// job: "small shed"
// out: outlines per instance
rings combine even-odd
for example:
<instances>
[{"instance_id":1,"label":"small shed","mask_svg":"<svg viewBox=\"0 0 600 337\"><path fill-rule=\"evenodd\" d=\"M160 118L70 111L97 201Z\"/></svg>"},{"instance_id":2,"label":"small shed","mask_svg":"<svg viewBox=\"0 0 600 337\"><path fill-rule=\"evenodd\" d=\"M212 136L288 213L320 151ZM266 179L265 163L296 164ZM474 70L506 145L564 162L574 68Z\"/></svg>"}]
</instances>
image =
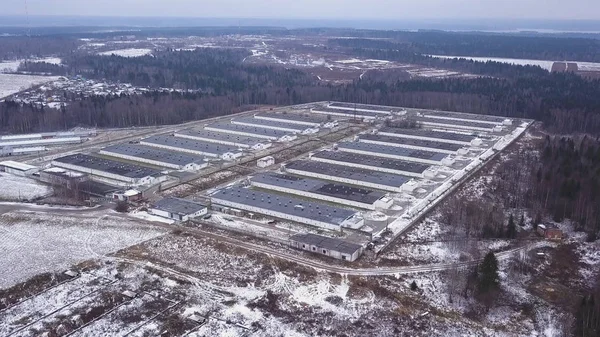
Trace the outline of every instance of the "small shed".
<instances>
[{"instance_id":1,"label":"small shed","mask_svg":"<svg viewBox=\"0 0 600 337\"><path fill-rule=\"evenodd\" d=\"M121 201L138 201L143 198L142 197L142 193L140 191L133 189L129 189L131 190L122 191L118 191L113 193L113 199Z\"/></svg>"},{"instance_id":2,"label":"small shed","mask_svg":"<svg viewBox=\"0 0 600 337\"><path fill-rule=\"evenodd\" d=\"M208 213L208 209L207 206L199 203L184 199L175 198L169 197L170 198L165 198L158 201L150 208L150 212L154 215L178 221L187 221L193 218L202 216Z\"/></svg>"},{"instance_id":3,"label":"small shed","mask_svg":"<svg viewBox=\"0 0 600 337\"><path fill-rule=\"evenodd\" d=\"M562 240L564 236L564 232L555 225L553 224L541 224L537 226L537 230L538 234L542 236L548 240Z\"/></svg>"},{"instance_id":4,"label":"small shed","mask_svg":"<svg viewBox=\"0 0 600 337\"><path fill-rule=\"evenodd\" d=\"M271 166L275 164L275 160L274 157L270 156L269 156L262 158L258 159L257 164L258 167L263 168Z\"/></svg>"},{"instance_id":5,"label":"small shed","mask_svg":"<svg viewBox=\"0 0 600 337\"><path fill-rule=\"evenodd\" d=\"M13 161L2 161L0 164L0 170L4 171L4 172L19 176L30 176L39 171L38 167L19 162Z\"/></svg>"},{"instance_id":6,"label":"small shed","mask_svg":"<svg viewBox=\"0 0 600 337\"><path fill-rule=\"evenodd\" d=\"M351 262L356 260L363 254L363 246L337 238L333 238L309 233L300 233L292 236L289 240L292 247L303 250L332 257L338 259Z\"/></svg>"}]
</instances>

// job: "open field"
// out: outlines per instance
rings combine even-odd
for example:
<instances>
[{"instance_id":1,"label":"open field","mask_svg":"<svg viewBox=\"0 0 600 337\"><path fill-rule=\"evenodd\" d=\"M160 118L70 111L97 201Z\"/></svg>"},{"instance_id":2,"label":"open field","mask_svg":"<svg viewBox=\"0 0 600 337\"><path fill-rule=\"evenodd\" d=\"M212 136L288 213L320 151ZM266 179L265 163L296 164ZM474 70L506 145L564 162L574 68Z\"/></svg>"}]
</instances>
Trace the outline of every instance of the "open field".
<instances>
[{"instance_id":1,"label":"open field","mask_svg":"<svg viewBox=\"0 0 600 337\"><path fill-rule=\"evenodd\" d=\"M27 89L32 86L37 85L56 80L59 77L55 76L46 76L26 75L22 75L6 74L0 73L0 99L23 90Z\"/></svg>"}]
</instances>

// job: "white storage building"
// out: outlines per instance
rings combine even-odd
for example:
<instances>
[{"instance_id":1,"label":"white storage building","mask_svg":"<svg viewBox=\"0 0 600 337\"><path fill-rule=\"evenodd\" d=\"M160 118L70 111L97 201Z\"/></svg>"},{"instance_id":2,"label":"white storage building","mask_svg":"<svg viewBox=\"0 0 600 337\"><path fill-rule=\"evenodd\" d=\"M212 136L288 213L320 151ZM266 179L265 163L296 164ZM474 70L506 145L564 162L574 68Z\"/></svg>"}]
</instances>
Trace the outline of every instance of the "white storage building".
<instances>
[{"instance_id":1,"label":"white storage building","mask_svg":"<svg viewBox=\"0 0 600 337\"><path fill-rule=\"evenodd\" d=\"M359 258L362 254L364 249L363 246L340 239L327 237L310 233L300 233L292 236L289 240L291 246L298 249L332 257L341 260L353 262Z\"/></svg>"},{"instance_id":2,"label":"white storage building","mask_svg":"<svg viewBox=\"0 0 600 337\"><path fill-rule=\"evenodd\" d=\"M199 203L184 199L174 198L170 197L159 200L151 206L150 211L151 214L178 221L185 221L205 215L208 211L207 206Z\"/></svg>"},{"instance_id":3,"label":"white storage building","mask_svg":"<svg viewBox=\"0 0 600 337\"><path fill-rule=\"evenodd\" d=\"M232 146L245 149L249 149L257 151L261 151L269 148L273 145L270 141L263 138L252 137L220 132L205 130L189 129L176 132L174 135L175 137L186 138L201 141Z\"/></svg>"},{"instance_id":4,"label":"white storage building","mask_svg":"<svg viewBox=\"0 0 600 337\"><path fill-rule=\"evenodd\" d=\"M414 139L442 142L470 146L479 146L482 144L482 140L473 135L455 132L437 131L422 129L407 129L387 127L383 127L376 133L379 135L394 137Z\"/></svg>"},{"instance_id":5,"label":"white storage building","mask_svg":"<svg viewBox=\"0 0 600 337\"><path fill-rule=\"evenodd\" d=\"M105 155L128 160L177 170L196 171L206 168L208 164L203 157L179 152L169 151L158 149L154 147L147 146L136 144L119 144L102 149L99 153Z\"/></svg>"},{"instance_id":6,"label":"white storage building","mask_svg":"<svg viewBox=\"0 0 600 337\"><path fill-rule=\"evenodd\" d=\"M153 136L140 141L140 144L158 148L167 149L167 150L184 152L192 154L222 159L231 161L243 157L243 152L238 147L190 139L171 136Z\"/></svg>"},{"instance_id":7,"label":"white storage building","mask_svg":"<svg viewBox=\"0 0 600 337\"><path fill-rule=\"evenodd\" d=\"M266 139L273 141L287 142L297 139L297 136L292 132L287 132L273 129L244 125L221 122L219 123L210 124L205 127L205 130L234 134L244 136L254 137Z\"/></svg>"},{"instance_id":8,"label":"white storage building","mask_svg":"<svg viewBox=\"0 0 600 337\"><path fill-rule=\"evenodd\" d=\"M252 127L258 127L276 130L285 132L294 133L308 134L317 133L319 130L318 126L310 126L299 124L265 119L261 119L250 117L239 117L231 120L232 124L249 126Z\"/></svg>"},{"instance_id":9,"label":"white storage building","mask_svg":"<svg viewBox=\"0 0 600 337\"><path fill-rule=\"evenodd\" d=\"M311 127L318 127L323 124L327 122L327 118L321 118L317 116L304 114L292 113L282 112L284 113L267 112L262 113L258 113L253 116L257 119L284 122L303 125Z\"/></svg>"},{"instance_id":10,"label":"white storage building","mask_svg":"<svg viewBox=\"0 0 600 337\"><path fill-rule=\"evenodd\" d=\"M380 157L396 159L434 165L445 165L450 166L455 162L448 155L448 154L430 151L410 149L400 147L366 143L362 142L342 142L337 145L338 150L340 151L365 155L370 155Z\"/></svg>"},{"instance_id":11,"label":"white storage building","mask_svg":"<svg viewBox=\"0 0 600 337\"><path fill-rule=\"evenodd\" d=\"M19 162L13 161L2 161L0 164L0 169L5 172L8 173L19 176L30 176L39 171L38 167Z\"/></svg>"}]
</instances>

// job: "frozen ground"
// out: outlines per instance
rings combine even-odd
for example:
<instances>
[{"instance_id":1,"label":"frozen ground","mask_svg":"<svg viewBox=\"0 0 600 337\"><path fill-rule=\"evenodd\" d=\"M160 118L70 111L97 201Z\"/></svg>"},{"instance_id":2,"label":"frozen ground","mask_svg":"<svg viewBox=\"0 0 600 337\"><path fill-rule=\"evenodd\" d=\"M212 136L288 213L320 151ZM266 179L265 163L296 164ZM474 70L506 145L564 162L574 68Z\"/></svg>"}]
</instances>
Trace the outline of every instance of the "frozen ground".
<instances>
[{"instance_id":1,"label":"frozen ground","mask_svg":"<svg viewBox=\"0 0 600 337\"><path fill-rule=\"evenodd\" d=\"M31 200L50 195L53 191L49 186L41 184L34 180L29 178L16 176L11 174L4 173L0 173L0 191L0 200L9 200L13 201L24 200Z\"/></svg>"},{"instance_id":2,"label":"frozen ground","mask_svg":"<svg viewBox=\"0 0 600 337\"><path fill-rule=\"evenodd\" d=\"M65 211L58 215L50 215L45 212L14 211L0 215L0 250L2 254L0 261L0 288L9 286L40 273L65 269L74 264L103 255L134 244L144 241L162 234L161 231L148 229L137 224L112 215L106 215L106 211L100 211L82 214L78 211Z\"/></svg>"},{"instance_id":3,"label":"frozen ground","mask_svg":"<svg viewBox=\"0 0 600 337\"><path fill-rule=\"evenodd\" d=\"M550 71L554 62L564 62L577 63L579 71L600 71L600 63L585 62L573 61L558 61L540 60L522 59L504 58L482 57L456 56L432 55L431 56L439 58L448 58L446 59L462 58L475 61L482 62L492 61L497 62L518 65L528 65L539 66L544 69Z\"/></svg>"},{"instance_id":4,"label":"frozen ground","mask_svg":"<svg viewBox=\"0 0 600 337\"><path fill-rule=\"evenodd\" d=\"M5 72L14 72L18 70L19 65L23 62L27 61L32 62L42 62L54 64L61 64L62 60L60 58L52 57L48 57L50 58L34 59L20 60L8 61L4 61L0 62L0 73Z\"/></svg>"},{"instance_id":5,"label":"frozen ground","mask_svg":"<svg viewBox=\"0 0 600 337\"><path fill-rule=\"evenodd\" d=\"M130 48L128 49L123 49L107 51L99 53L99 55L110 56L110 55L114 55L124 57L138 57L147 55L151 53L152 51L151 49L135 48Z\"/></svg>"},{"instance_id":6,"label":"frozen ground","mask_svg":"<svg viewBox=\"0 0 600 337\"><path fill-rule=\"evenodd\" d=\"M46 76L24 75L20 75L6 74L0 73L0 99L10 95L27 89L32 86L41 84L52 81L59 79L57 76Z\"/></svg>"}]
</instances>

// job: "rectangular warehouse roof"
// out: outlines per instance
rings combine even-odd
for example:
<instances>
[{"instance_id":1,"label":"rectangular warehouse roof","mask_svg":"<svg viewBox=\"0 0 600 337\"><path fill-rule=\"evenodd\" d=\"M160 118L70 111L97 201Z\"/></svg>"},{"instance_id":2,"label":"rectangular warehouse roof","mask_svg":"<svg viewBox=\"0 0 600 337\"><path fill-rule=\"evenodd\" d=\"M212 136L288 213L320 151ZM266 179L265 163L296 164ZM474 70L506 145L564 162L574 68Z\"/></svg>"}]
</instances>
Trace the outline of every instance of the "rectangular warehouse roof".
<instances>
[{"instance_id":1,"label":"rectangular warehouse roof","mask_svg":"<svg viewBox=\"0 0 600 337\"><path fill-rule=\"evenodd\" d=\"M362 109L366 110L379 111L386 114L395 113L407 110L401 107L396 107L376 105L363 104L343 102L334 102L329 104L329 107L343 109Z\"/></svg>"},{"instance_id":2,"label":"rectangular warehouse roof","mask_svg":"<svg viewBox=\"0 0 600 337\"><path fill-rule=\"evenodd\" d=\"M455 112L439 111L426 111L424 116L428 117L430 116L434 118L437 117L453 118L462 119L472 120L476 122L479 121L486 122L490 122L498 124L502 124L508 117L504 117L488 115L471 114Z\"/></svg>"},{"instance_id":3,"label":"rectangular warehouse roof","mask_svg":"<svg viewBox=\"0 0 600 337\"><path fill-rule=\"evenodd\" d=\"M40 168L28 164L9 160L8 161L4 161L0 162L0 166L6 167L22 171L34 170L38 170Z\"/></svg>"},{"instance_id":4,"label":"rectangular warehouse roof","mask_svg":"<svg viewBox=\"0 0 600 337\"><path fill-rule=\"evenodd\" d=\"M336 161L343 165L343 163L349 163L363 165L378 168L383 168L393 170L415 173L421 174L428 169L430 165L404 161L395 159L378 157L376 156L362 155L358 155L346 152L332 151L321 151L314 154L313 157Z\"/></svg>"},{"instance_id":5,"label":"rectangular warehouse roof","mask_svg":"<svg viewBox=\"0 0 600 337\"><path fill-rule=\"evenodd\" d=\"M406 138L387 136L375 134L366 134L360 136L359 139L362 140L372 141L397 145L403 145L421 147L450 151L457 151L464 146L457 144L425 140L420 139Z\"/></svg>"},{"instance_id":6,"label":"rectangular warehouse roof","mask_svg":"<svg viewBox=\"0 0 600 337\"><path fill-rule=\"evenodd\" d=\"M255 118L261 119L264 118L275 119L284 121L288 121L291 123L304 123L308 124L317 125L327 122L326 118L323 118L318 116L305 114L282 112L284 113L267 112L262 113L255 114Z\"/></svg>"},{"instance_id":7,"label":"rectangular warehouse roof","mask_svg":"<svg viewBox=\"0 0 600 337\"><path fill-rule=\"evenodd\" d=\"M168 197L170 198L165 198L158 201L153 204L153 208L174 214L178 214L183 216L192 214L201 211L208 207L202 204L183 199Z\"/></svg>"},{"instance_id":8,"label":"rectangular warehouse roof","mask_svg":"<svg viewBox=\"0 0 600 337\"><path fill-rule=\"evenodd\" d=\"M280 138L291 133L288 132L266 128L250 126L229 123L223 122L216 123L210 124L205 127L209 128L216 129L222 132L241 132L256 135L256 137L265 138Z\"/></svg>"},{"instance_id":9,"label":"rectangular warehouse roof","mask_svg":"<svg viewBox=\"0 0 600 337\"><path fill-rule=\"evenodd\" d=\"M56 162L78 166L87 169L101 171L127 177L132 178L142 178L150 176L155 176L160 174L160 171L153 169L137 165L124 163L118 161L100 158L84 154L76 154L54 159Z\"/></svg>"},{"instance_id":10,"label":"rectangular warehouse roof","mask_svg":"<svg viewBox=\"0 0 600 337\"><path fill-rule=\"evenodd\" d=\"M211 196L214 203L219 203L218 200L222 200L247 206L285 214L334 225L339 226L346 220L353 216L358 212L329 205L324 203L312 202L297 198L289 197L283 195L259 191L245 188L235 187L220 190Z\"/></svg>"},{"instance_id":11,"label":"rectangular warehouse roof","mask_svg":"<svg viewBox=\"0 0 600 337\"><path fill-rule=\"evenodd\" d=\"M371 170L363 169L328 163L304 160L300 160L286 164L285 167L290 169L336 177L341 177L353 180L397 188L401 186L411 179L405 176Z\"/></svg>"},{"instance_id":12,"label":"rectangular warehouse roof","mask_svg":"<svg viewBox=\"0 0 600 337\"><path fill-rule=\"evenodd\" d=\"M313 110L314 112L337 115L342 114L349 118L353 116L360 117L368 117L373 118L380 117L384 117L389 116L384 113L378 113L369 111L355 110L339 109L324 107L320 107Z\"/></svg>"},{"instance_id":13,"label":"rectangular warehouse roof","mask_svg":"<svg viewBox=\"0 0 600 337\"><path fill-rule=\"evenodd\" d=\"M200 163L204 161L203 157L183 153L157 149L153 147L136 144L118 144L102 149L103 152L113 153L120 155L124 155L154 161L183 166L193 163Z\"/></svg>"},{"instance_id":14,"label":"rectangular warehouse roof","mask_svg":"<svg viewBox=\"0 0 600 337\"><path fill-rule=\"evenodd\" d=\"M290 130L290 132L301 132L307 129L309 127L303 125L286 122L261 119L250 117L238 117L240 118L235 118L230 121L234 124L242 124L246 125L246 124L255 126L259 127L283 129Z\"/></svg>"},{"instance_id":15,"label":"rectangular warehouse roof","mask_svg":"<svg viewBox=\"0 0 600 337\"><path fill-rule=\"evenodd\" d=\"M336 251L345 254L351 255L362 248L362 246L336 238L332 238L310 233L300 233L292 236L289 240L313 246L314 246L332 251Z\"/></svg>"},{"instance_id":16,"label":"rectangular warehouse roof","mask_svg":"<svg viewBox=\"0 0 600 337\"><path fill-rule=\"evenodd\" d=\"M372 204L386 195L385 193L368 189L360 188L342 184L331 183L319 180L269 172L257 174L250 179L251 181L268 185L312 193L327 196L368 204Z\"/></svg>"},{"instance_id":17,"label":"rectangular warehouse roof","mask_svg":"<svg viewBox=\"0 0 600 337\"><path fill-rule=\"evenodd\" d=\"M487 123L483 123L467 121L443 119L439 118L425 117L412 116L408 119L416 121L420 123L435 123L452 126L459 126L473 128L492 129L494 125Z\"/></svg>"},{"instance_id":18,"label":"rectangular warehouse roof","mask_svg":"<svg viewBox=\"0 0 600 337\"><path fill-rule=\"evenodd\" d=\"M426 130L428 129L409 129L386 127L382 127L378 132L396 134L400 137L403 135L414 136L426 138L434 138L442 140L446 140L459 141L469 143L476 138L476 136L457 133L449 132Z\"/></svg>"},{"instance_id":19,"label":"rectangular warehouse roof","mask_svg":"<svg viewBox=\"0 0 600 337\"><path fill-rule=\"evenodd\" d=\"M436 161L440 161L449 155L443 153L411 149L393 146L389 146L362 142L343 142L338 144L339 149L348 149L380 154L404 157L409 157Z\"/></svg>"},{"instance_id":20,"label":"rectangular warehouse roof","mask_svg":"<svg viewBox=\"0 0 600 337\"><path fill-rule=\"evenodd\" d=\"M231 152L235 153L240 151L238 147L190 139L171 136L154 136L142 140L143 143L151 145L164 146L186 150L187 150L220 156L226 153Z\"/></svg>"},{"instance_id":21,"label":"rectangular warehouse roof","mask_svg":"<svg viewBox=\"0 0 600 337\"><path fill-rule=\"evenodd\" d=\"M270 141L260 138L247 136L243 136L234 134L212 131L208 130L189 129L187 130L183 130L176 133L175 136L185 136L197 138L204 141L219 143L220 142L226 142L236 146L240 146L251 147L255 145L260 144L268 143Z\"/></svg>"}]
</instances>

